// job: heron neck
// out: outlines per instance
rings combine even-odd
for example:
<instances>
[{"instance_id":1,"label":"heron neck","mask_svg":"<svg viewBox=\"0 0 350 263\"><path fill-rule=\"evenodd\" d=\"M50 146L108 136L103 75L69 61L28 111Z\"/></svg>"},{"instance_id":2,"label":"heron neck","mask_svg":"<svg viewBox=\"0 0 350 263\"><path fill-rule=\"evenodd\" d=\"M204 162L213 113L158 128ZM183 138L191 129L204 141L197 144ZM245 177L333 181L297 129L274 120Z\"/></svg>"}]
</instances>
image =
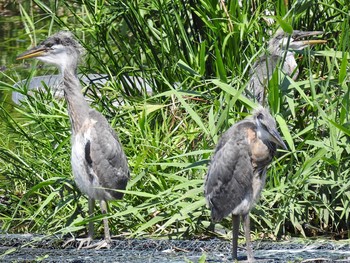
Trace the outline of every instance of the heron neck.
<instances>
[{"instance_id":1,"label":"heron neck","mask_svg":"<svg viewBox=\"0 0 350 263\"><path fill-rule=\"evenodd\" d=\"M63 71L64 91L64 95L68 105L68 111L70 118L73 133L81 128L89 113L89 106L81 92L81 86L75 70L70 70L66 69Z\"/></svg>"},{"instance_id":2,"label":"heron neck","mask_svg":"<svg viewBox=\"0 0 350 263\"><path fill-rule=\"evenodd\" d=\"M294 56L294 55L291 51L282 49L280 48L276 49L272 48L269 48L269 53L273 55L280 56L278 57L283 57Z\"/></svg>"}]
</instances>

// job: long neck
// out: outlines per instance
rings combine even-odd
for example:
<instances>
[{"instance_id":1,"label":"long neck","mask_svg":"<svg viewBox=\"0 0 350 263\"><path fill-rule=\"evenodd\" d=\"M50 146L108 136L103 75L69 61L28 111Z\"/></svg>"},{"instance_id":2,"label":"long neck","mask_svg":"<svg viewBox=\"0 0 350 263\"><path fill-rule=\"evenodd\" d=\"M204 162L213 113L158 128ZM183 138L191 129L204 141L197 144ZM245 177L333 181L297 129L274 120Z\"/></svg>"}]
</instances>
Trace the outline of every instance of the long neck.
<instances>
[{"instance_id":1,"label":"long neck","mask_svg":"<svg viewBox=\"0 0 350 263\"><path fill-rule=\"evenodd\" d=\"M268 49L270 54L273 55L275 55L281 57L292 55L294 54L288 50L286 50L282 48L279 46L277 46L269 45Z\"/></svg>"},{"instance_id":2,"label":"long neck","mask_svg":"<svg viewBox=\"0 0 350 263\"><path fill-rule=\"evenodd\" d=\"M289 51L287 54L285 61L283 65L283 70L287 75L292 76L293 80L296 80L299 72L297 63L296 61L293 53Z\"/></svg>"},{"instance_id":3,"label":"long neck","mask_svg":"<svg viewBox=\"0 0 350 263\"><path fill-rule=\"evenodd\" d=\"M294 55L294 53L288 50L285 50L281 48L277 47L270 46L269 49L270 54L272 54L279 57L283 64L282 65L282 66L284 73L290 76L294 73L293 78L295 80L298 74L297 65Z\"/></svg>"},{"instance_id":4,"label":"long neck","mask_svg":"<svg viewBox=\"0 0 350 263\"><path fill-rule=\"evenodd\" d=\"M67 68L63 69L64 91L65 98L67 102L68 106L68 111L70 118L73 133L79 130L82 125L83 125L84 121L88 118L89 110L90 109L88 104L85 100L83 95L81 92L81 86L78 78L76 72L76 67L72 66L70 70L68 66Z\"/></svg>"}]
</instances>

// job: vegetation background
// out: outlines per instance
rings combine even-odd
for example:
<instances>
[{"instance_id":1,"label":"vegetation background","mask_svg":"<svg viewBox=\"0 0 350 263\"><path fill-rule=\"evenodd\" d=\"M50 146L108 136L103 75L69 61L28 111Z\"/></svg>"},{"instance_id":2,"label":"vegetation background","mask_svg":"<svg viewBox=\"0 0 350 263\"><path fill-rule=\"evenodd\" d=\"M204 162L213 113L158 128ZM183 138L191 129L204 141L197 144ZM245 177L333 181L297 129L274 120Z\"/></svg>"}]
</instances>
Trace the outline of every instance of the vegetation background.
<instances>
[{"instance_id":1,"label":"vegetation background","mask_svg":"<svg viewBox=\"0 0 350 263\"><path fill-rule=\"evenodd\" d=\"M143 236L178 238L204 238L211 235L227 236L231 228L231 219L227 218L217 225L215 234L210 227L210 219L203 195L203 182L211 153L220 135L234 123L247 116L255 104L242 95L249 78L249 69L258 56L266 53L268 39L280 26L285 30L323 30L328 43L297 53L300 74L296 82L277 70L269 84L269 105L289 149L278 154L268 170L267 182L261 198L251 214L255 237L284 238L291 236L325 236L338 239L350 237L350 161L349 83L350 17L348 0L297 1L171 0L138 0L132 1L102 0L48 1L35 0L10 2L19 11L24 31L15 37L26 44L18 54L61 29L73 31L87 51L79 68L82 74L97 73L108 74L111 79L100 91L101 96L97 96L96 87L84 87L84 93L88 90L92 105L106 116L117 132L126 152L133 173L124 200L111 202L109 217L112 234L131 238ZM77 190L72 177L70 163L70 126L64 101L53 98L50 87L40 92L28 92L26 86L14 87L14 82L34 76L56 74L55 68L33 61L25 71L14 64L23 63L13 61L14 66L0 72L1 106L0 145L0 230L5 233L85 234L88 221L93 220L102 233L102 216L97 212L93 218L87 218L87 198ZM130 75L142 78L153 88L153 95L140 91L132 85L122 85ZM14 91L22 93L27 97L20 106L11 103L9 94ZM115 107L117 101L124 103Z\"/></svg>"}]
</instances>

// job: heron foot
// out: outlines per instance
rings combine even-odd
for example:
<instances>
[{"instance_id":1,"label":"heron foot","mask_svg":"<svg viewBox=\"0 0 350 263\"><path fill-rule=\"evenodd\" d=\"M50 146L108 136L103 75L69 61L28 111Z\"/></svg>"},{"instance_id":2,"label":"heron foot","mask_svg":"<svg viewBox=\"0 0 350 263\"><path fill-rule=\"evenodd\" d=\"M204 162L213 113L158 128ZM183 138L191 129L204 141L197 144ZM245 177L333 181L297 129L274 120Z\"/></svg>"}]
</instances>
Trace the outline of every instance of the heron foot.
<instances>
[{"instance_id":1,"label":"heron foot","mask_svg":"<svg viewBox=\"0 0 350 263\"><path fill-rule=\"evenodd\" d=\"M92 241L92 238L77 238L77 239L73 237L73 238L70 239L65 242L62 247L65 248L66 246L76 242L77 240L79 243L78 250L82 249L80 248L86 248L82 246L84 246L85 243L87 248L87 246L89 246Z\"/></svg>"},{"instance_id":2,"label":"heron foot","mask_svg":"<svg viewBox=\"0 0 350 263\"><path fill-rule=\"evenodd\" d=\"M110 249L111 247L111 240L107 240L105 239L101 241L94 243L92 243L93 239L91 237L85 238L75 238L73 237L65 242L62 246L64 248L68 246L69 245L73 245L74 247L74 243L78 241L79 243L78 250L83 249L94 249L98 250L103 248Z\"/></svg>"},{"instance_id":3,"label":"heron foot","mask_svg":"<svg viewBox=\"0 0 350 263\"><path fill-rule=\"evenodd\" d=\"M75 244L78 240L79 243L78 250L84 248L88 248L93 239L91 237L85 238L77 238L73 237L65 242L62 246L64 248L68 246L68 245L72 245L75 246Z\"/></svg>"},{"instance_id":4,"label":"heron foot","mask_svg":"<svg viewBox=\"0 0 350 263\"><path fill-rule=\"evenodd\" d=\"M80 243L79 242L78 250L83 249L81 248L86 248L88 249L93 239L90 237L86 237L88 238L77 239Z\"/></svg>"},{"instance_id":5,"label":"heron foot","mask_svg":"<svg viewBox=\"0 0 350 263\"><path fill-rule=\"evenodd\" d=\"M69 245L76 241L75 237L74 237L72 238L71 238L65 242L64 243L62 246L64 248Z\"/></svg>"},{"instance_id":6,"label":"heron foot","mask_svg":"<svg viewBox=\"0 0 350 263\"><path fill-rule=\"evenodd\" d=\"M92 249L93 248L97 250L104 248L109 249L111 248L111 242L104 239L104 240L98 242L87 246L84 248L88 249Z\"/></svg>"}]
</instances>

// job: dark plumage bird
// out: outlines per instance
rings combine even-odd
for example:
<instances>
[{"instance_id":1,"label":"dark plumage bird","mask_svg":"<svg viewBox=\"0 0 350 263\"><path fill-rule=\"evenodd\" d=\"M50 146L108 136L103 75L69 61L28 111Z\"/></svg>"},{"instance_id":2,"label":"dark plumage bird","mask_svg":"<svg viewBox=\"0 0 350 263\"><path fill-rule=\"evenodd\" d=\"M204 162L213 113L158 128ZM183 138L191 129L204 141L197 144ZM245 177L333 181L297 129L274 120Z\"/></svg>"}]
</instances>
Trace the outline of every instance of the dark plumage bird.
<instances>
[{"instance_id":1,"label":"dark plumage bird","mask_svg":"<svg viewBox=\"0 0 350 263\"><path fill-rule=\"evenodd\" d=\"M80 190L89 197L89 214L93 214L95 200L100 200L100 205L102 213L107 213L107 201L117 199L121 199L124 194L117 191L125 189L130 176L127 160L121 145L115 132L101 113L91 108L84 98L81 92L81 86L77 74L77 68L79 59L83 52L83 48L77 41L70 32L62 31L51 36L37 46L25 52L17 57L17 59L35 58L44 62L57 66L63 76L64 96L68 105L68 113L70 118L72 130L72 141L71 161L72 169L75 181ZM105 238L100 242L90 245L93 238L93 223L89 221L89 231L88 238L81 241L79 248L86 244L86 248L94 247L98 249L104 247L110 248L111 240L108 222L108 218L103 219L104 224Z\"/></svg>"},{"instance_id":2,"label":"dark plumage bird","mask_svg":"<svg viewBox=\"0 0 350 263\"><path fill-rule=\"evenodd\" d=\"M216 147L210 163L205 181L204 190L207 202L211 211L211 217L214 222L220 221L225 217L232 213L233 221L233 247L232 253L233 259L237 259L237 246L240 216L243 218L245 234L247 246L247 254L249 262L253 260L253 254L250 242L250 225L249 212L256 203L265 184L266 170L276 152L276 144L286 149L285 145L277 130L275 121L267 109L260 107L253 112L253 115L235 124L222 135Z\"/></svg>"},{"instance_id":3,"label":"dark plumage bird","mask_svg":"<svg viewBox=\"0 0 350 263\"><path fill-rule=\"evenodd\" d=\"M296 61L293 52L288 50L301 50L313 44L326 43L326 40L303 40L301 39L310 36L323 34L323 31L302 31L294 30L290 36L282 30L278 30L274 36L269 42L268 47L268 54L260 57L257 62L255 62L250 71L250 80L247 89L249 95L256 99L259 104L263 105L265 96L264 91L268 84L268 82L271 78L276 67L280 62L282 71L287 75L292 77L295 81L298 75L298 70Z\"/></svg>"}]
</instances>

